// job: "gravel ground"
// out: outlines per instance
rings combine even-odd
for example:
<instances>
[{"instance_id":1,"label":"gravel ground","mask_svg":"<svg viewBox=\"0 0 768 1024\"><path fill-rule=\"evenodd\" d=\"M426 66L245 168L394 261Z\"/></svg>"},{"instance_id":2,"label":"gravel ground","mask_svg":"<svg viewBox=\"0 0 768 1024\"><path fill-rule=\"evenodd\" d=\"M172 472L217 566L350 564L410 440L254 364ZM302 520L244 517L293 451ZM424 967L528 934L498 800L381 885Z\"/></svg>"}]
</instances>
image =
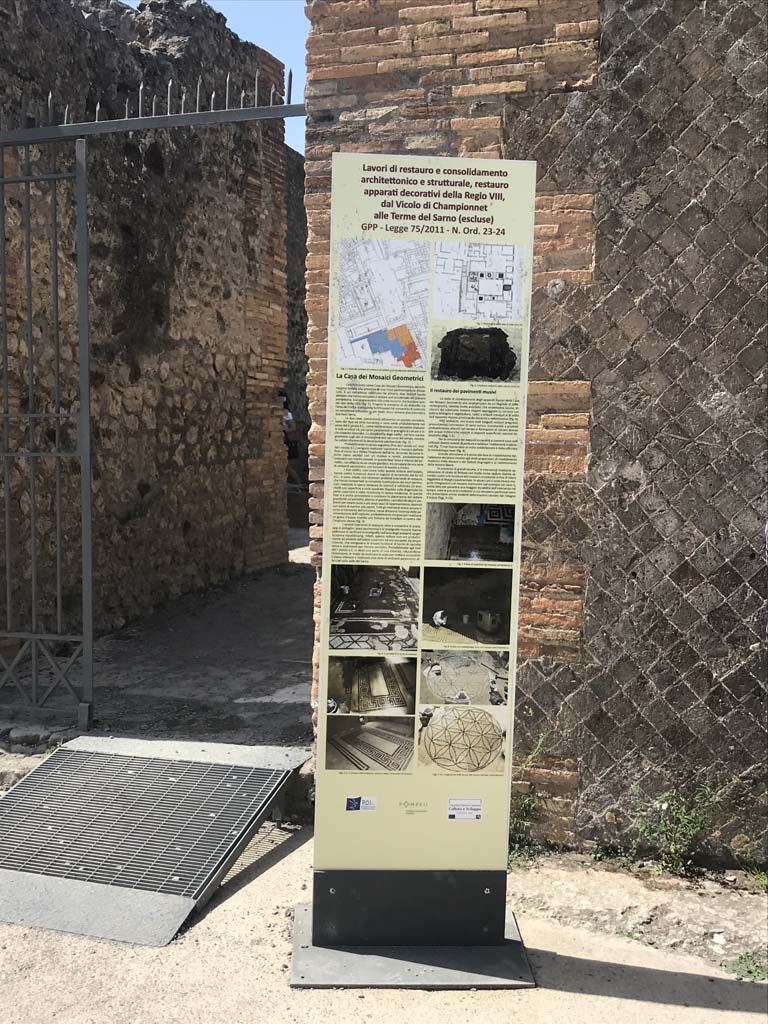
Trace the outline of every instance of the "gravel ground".
<instances>
[{"instance_id":1,"label":"gravel ground","mask_svg":"<svg viewBox=\"0 0 768 1024\"><path fill-rule=\"evenodd\" d=\"M293 991L288 986L293 906L311 898L311 830L268 826L211 904L173 943L162 949L139 948L58 933L0 925L0 1017L5 1024L142 1024L326 1024L330 1021L432 1024L508 1024L517 1020L532 1024L748 1024L766 1009L766 986L736 981L700 957L652 948L631 939L555 922L524 904L517 889L536 878L536 872L512 876L512 891L521 929L539 985L536 990L511 992ZM580 892L580 873L567 872L579 903L605 891L604 885ZM542 869L538 884L551 886L555 880Z\"/></svg>"}]
</instances>

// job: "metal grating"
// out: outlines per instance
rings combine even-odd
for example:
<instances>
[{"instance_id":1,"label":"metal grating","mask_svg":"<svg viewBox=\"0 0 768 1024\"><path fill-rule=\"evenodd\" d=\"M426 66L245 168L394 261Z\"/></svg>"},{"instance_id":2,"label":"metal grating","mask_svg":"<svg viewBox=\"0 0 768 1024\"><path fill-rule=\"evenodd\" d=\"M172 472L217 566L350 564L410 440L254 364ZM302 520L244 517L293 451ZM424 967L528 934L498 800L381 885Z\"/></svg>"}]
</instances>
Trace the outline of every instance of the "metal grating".
<instances>
[{"instance_id":1,"label":"metal grating","mask_svg":"<svg viewBox=\"0 0 768 1024\"><path fill-rule=\"evenodd\" d=\"M92 752L61 748L14 787L0 802L0 869L185 897L197 902L207 897L242 844L261 822L291 771Z\"/></svg>"}]
</instances>

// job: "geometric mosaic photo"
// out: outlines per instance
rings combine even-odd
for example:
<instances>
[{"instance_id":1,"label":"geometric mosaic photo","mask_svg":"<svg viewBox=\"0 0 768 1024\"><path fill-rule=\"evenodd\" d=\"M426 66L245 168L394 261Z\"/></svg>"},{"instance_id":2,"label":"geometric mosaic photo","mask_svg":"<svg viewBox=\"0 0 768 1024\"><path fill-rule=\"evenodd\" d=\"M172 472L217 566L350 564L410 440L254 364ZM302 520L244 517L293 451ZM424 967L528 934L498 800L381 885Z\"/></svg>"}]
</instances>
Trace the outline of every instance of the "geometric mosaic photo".
<instances>
[{"instance_id":1,"label":"geometric mosaic photo","mask_svg":"<svg viewBox=\"0 0 768 1024\"><path fill-rule=\"evenodd\" d=\"M439 767L453 771L471 773L489 768L497 759L504 746L504 734L498 722L489 712L472 707L444 706L436 709L424 731L421 740L423 748L433 763Z\"/></svg>"}]
</instances>

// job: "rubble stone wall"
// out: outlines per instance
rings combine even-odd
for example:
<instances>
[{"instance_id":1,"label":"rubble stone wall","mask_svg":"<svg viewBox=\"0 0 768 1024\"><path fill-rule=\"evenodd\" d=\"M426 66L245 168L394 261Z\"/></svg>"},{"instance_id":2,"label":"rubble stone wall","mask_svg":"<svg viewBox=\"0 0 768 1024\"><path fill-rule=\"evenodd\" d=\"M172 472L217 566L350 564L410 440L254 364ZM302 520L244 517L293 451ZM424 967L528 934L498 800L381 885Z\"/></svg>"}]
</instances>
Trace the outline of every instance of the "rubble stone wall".
<instances>
[{"instance_id":1,"label":"rubble stone wall","mask_svg":"<svg viewBox=\"0 0 768 1024\"><path fill-rule=\"evenodd\" d=\"M288 358L288 375L286 390L299 433L300 465L299 471L302 481L306 486L308 465L308 437L310 422L306 388L307 366L306 346L307 334L307 317L305 305L305 272L307 225L304 203L304 157L291 149L286 149L287 164L286 181L286 201L288 225L287 242Z\"/></svg>"},{"instance_id":2,"label":"rubble stone wall","mask_svg":"<svg viewBox=\"0 0 768 1024\"><path fill-rule=\"evenodd\" d=\"M766 744L759 689L765 677L764 453L765 353L757 334L764 325L764 277L757 262L765 244L760 202L764 188L764 8L757 0L733 4L708 0L478 0L407 3L402 0L315 0L309 3L306 176L308 223L307 283L312 547L319 567L322 549L331 154L340 151L537 159L538 186L516 730L518 757L540 748L539 763L515 783L540 794L535 834L556 843L627 842L631 803L675 787L689 797L705 780L714 787L731 783L727 803L710 807L709 842L713 858L765 859L765 818L760 786Z\"/></svg>"},{"instance_id":3,"label":"rubble stone wall","mask_svg":"<svg viewBox=\"0 0 768 1024\"><path fill-rule=\"evenodd\" d=\"M287 370L285 150L282 121L250 125L166 130L92 138L88 144L94 560L97 628L115 627L179 593L202 589L240 573L283 562L287 556L285 459L279 395ZM257 68L261 104L283 89L283 66L266 51L240 41L208 4L150 0L134 11L116 0L38 0L33 4L0 0L0 116L43 109L50 89L59 117L68 102L70 120L92 119L98 99L102 118L137 112L139 85L144 81L144 113L150 113L153 94L164 111L169 80L176 109L185 88L187 110L194 104L200 75L202 104L222 106L227 71L234 104L244 88L251 104ZM49 186L32 189L33 331L36 339L38 408L52 401ZM19 229L19 195L8 187L6 236L10 271L11 392L22 405L29 402L25 336L27 307L23 289L23 241ZM67 409L77 402L74 243L71 188L60 187L60 307ZM30 609L29 481L20 459L14 467L13 579L16 629L28 621ZM51 539L54 476L44 468L36 483L45 514L38 528L39 594L44 621L51 622L55 551ZM65 532L66 621L76 626L79 602L79 503L75 486L63 505ZM63 170L71 165L71 147L60 146L57 158ZM49 151L32 150L33 165L49 160ZM24 155L8 150L5 161L18 164Z\"/></svg>"}]
</instances>

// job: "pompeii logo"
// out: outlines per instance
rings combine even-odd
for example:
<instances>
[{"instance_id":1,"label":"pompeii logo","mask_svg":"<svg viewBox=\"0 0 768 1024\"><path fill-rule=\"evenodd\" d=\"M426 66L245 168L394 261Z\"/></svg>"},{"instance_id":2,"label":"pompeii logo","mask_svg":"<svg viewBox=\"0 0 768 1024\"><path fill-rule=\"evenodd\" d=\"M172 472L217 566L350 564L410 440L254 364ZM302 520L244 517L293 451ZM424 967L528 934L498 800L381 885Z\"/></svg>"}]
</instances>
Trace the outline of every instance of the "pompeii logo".
<instances>
[{"instance_id":1,"label":"pompeii logo","mask_svg":"<svg viewBox=\"0 0 768 1024\"><path fill-rule=\"evenodd\" d=\"M420 814L424 814L428 812L429 805L427 801L401 800L398 805L404 812L407 815Z\"/></svg>"}]
</instances>

